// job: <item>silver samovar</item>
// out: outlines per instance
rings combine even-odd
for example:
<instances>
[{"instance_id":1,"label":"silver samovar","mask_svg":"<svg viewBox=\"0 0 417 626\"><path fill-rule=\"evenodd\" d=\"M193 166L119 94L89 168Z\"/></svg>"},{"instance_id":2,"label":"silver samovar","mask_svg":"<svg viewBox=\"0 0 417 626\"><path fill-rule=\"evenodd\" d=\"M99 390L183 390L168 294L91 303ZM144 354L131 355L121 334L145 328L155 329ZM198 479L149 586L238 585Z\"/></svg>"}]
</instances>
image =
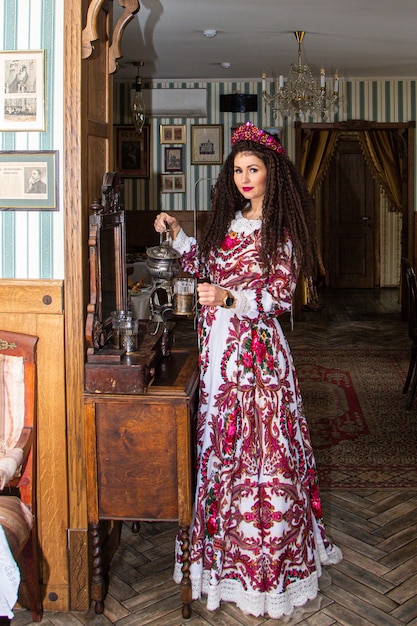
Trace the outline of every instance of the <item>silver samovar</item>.
<instances>
[{"instance_id":1,"label":"silver samovar","mask_svg":"<svg viewBox=\"0 0 417 626\"><path fill-rule=\"evenodd\" d=\"M151 319L155 322L164 324L163 348L167 343L168 327L167 323L174 315L174 301L172 280L178 273L180 269L180 265L179 260L180 254L172 248L171 241L168 230L160 235L160 242L159 246L149 247L146 251L147 255L146 266L152 278L153 285L150 295L150 301Z\"/></svg>"}]
</instances>

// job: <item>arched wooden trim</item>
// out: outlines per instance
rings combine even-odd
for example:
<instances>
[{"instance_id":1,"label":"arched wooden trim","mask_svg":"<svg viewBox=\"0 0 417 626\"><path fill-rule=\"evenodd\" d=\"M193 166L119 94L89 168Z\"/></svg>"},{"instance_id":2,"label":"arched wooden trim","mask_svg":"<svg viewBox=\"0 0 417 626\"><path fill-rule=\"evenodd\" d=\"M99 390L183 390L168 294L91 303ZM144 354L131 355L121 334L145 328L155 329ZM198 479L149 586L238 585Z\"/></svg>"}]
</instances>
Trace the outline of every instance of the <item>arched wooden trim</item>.
<instances>
[{"instance_id":1,"label":"arched wooden trim","mask_svg":"<svg viewBox=\"0 0 417 626\"><path fill-rule=\"evenodd\" d=\"M109 50L109 73L111 74L115 72L117 68L117 60L123 56L121 52L121 43L124 31L128 23L133 19L135 14L139 12L140 6L139 0L119 0L119 4L125 7L125 11L120 17L114 29L112 39L112 43Z\"/></svg>"},{"instance_id":2,"label":"arched wooden trim","mask_svg":"<svg viewBox=\"0 0 417 626\"><path fill-rule=\"evenodd\" d=\"M88 59L92 54L94 48L92 44L99 39L97 28L98 15L105 1L106 0L92 0L88 8L86 24L82 32L82 59Z\"/></svg>"},{"instance_id":3,"label":"arched wooden trim","mask_svg":"<svg viewBox=\"0 0 417 626\"><path fill-rule=\"evenodd\" d=\"M140 8L140 4L139 0L119 0L119 4L126 9L119 19L114 29L112 36L112 43L109 49L109 73L111 74L115 72L117 68L117 60L123 56L121 52L121 43L124 31L127 25L134 17ZM82 32L82 59L87 59L92 55L94 48L93 43L99 39L97 28L98 14L107 0L92 0L88 8L86 24Z\"/></svg>"}]
</instances>

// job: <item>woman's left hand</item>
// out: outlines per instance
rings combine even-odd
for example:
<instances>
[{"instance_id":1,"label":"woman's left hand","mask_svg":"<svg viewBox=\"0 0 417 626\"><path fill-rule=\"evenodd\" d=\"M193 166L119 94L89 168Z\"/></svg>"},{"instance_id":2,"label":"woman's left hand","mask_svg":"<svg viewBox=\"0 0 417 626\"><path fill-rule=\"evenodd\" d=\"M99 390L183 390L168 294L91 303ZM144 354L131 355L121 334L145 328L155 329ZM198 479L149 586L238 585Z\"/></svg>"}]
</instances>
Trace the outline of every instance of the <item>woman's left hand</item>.
<instances>
[{"instance_id":1,"label":"woman's left hand","mask_svg":"<svg viewBox=\"0 0 417 626\"><path fill-rule=\"evenodd\" d=\"M213 306L222 306L227 292L227 290L207 282L198 283L197 288L198 296L200 305Z\"/></svg>"}]
</instances>

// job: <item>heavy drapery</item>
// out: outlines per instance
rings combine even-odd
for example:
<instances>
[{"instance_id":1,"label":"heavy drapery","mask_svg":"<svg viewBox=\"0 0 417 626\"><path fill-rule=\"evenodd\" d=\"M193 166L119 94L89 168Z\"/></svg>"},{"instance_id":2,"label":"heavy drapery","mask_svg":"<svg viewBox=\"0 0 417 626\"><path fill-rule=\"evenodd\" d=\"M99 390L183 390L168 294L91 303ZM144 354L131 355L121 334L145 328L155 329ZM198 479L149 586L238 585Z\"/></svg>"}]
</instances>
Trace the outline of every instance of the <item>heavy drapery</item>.
<instances>
[{"instance_id":1,"label":"heavy drapery","mask_svg":"<svg viewBox=\"0 0 417 626\"><path fill-rule=\"evenodd\" d=\"M397 130L382 129L384 130L365 130L355 131L363 154L373 176L378 183L388 199L391 210L401 212L403 208L403 200L402 179L403 175L402 142ZM312 196L321 183L328 169L335 150L338 139L338 131L334 129L309 129L303 136L302 152L300 166L301 172L306 182L309 191ZM306 282L303 301L309 305L313 304L317 299L317 293L310 280ZM318 264L321 272L325 272L319 252Z\"/></svg>"},{"instance_id":2,"label":"heavy drapery","mask_svg":"<svg viewBox=\"0 0 417 626\"><path fill-rule=\"evenodd\" d=\"M303 149L301 161L301 172L306 182L310 194L313 195L315 190L322 180L329 166L337 141L337 131L333 130L312 130L305 134L303 142Z\"/></svg>"},{"instance_id":3,"label":"heavy drapery","mask_svg":"<svg viewBox=\"0 0 417 626\"><path fill-rule=\"evenodd\" d=\"M403 161L401 157L399 138L397 131L385 130L366 130L358 134L361 147L365 158L369 166L374 177L380 184L383 191L388 197L392 210L401 212L403 208L402 187Z\"/></svg>"},{"instance_id":4,"label":"heavy drapery","mask_svg":"<svg viewBox=\"0 0 417 626\"><path fill-rule=\"evenodd\" d=\"M307 187L312 196L315 190L322 180L329 166L337 141L337 132L333 130L311 130L304 136L302 157L301 160L301 173L306 181ZM311 278L305 278L302 284L302 303L310 308L316 308L318 304L318 296L315 284ZM320 277L325 275L325 270L319 249L317 252L318 273Z\"/></svg>"},{"instance_id":5,"label":"heavy drapery","mask_svg":"<svg viewBox=\"0 0 417 626\"><path fill-rule=\"evenodd\" d=\"M393 210L402 211L403 207L402 188L403 167L402 150L402 143L397 130L383 129L385 130L364 130L356 133L364 156L373 175L380 185L383 191L387 196ZM338 135L337 130L326 130L321 129L307 131L303 138L303 142L301 162L301 172L312 195L321 182L327 171L336 146Z\"/></svg>"}]
</instances>

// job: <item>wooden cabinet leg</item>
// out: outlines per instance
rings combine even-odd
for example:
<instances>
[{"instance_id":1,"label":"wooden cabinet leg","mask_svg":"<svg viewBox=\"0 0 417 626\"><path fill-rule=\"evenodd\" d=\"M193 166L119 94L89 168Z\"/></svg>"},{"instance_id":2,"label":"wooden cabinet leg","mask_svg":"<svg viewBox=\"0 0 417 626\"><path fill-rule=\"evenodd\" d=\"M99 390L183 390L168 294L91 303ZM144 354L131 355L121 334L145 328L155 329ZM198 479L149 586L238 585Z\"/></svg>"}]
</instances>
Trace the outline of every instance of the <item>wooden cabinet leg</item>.
<instances>
[{"instance_id":1,"label":"wooden cabinet leg","mask_svg":"<svg viewBox=\"0 0 417 626\"><path fill-rule=\"evenodd\" d=\"M94 601L95 599L95 613L100 614L104 612L105 583L103 575L102 552L99 524L89 524L91 538L92 554L93 562L92 566L93 568L91 588L91 596Z\"/></svg>"},{"instance_id":2,"label":"wooden cabinet leg","mask_svg":"<svg viewBox=\"0 0 417 626\"><path fill-rule=\"evenodd\" d=\"M190 550L189 527L188 525L186 526L180 526L180 536L182 555L182 569L181 596L181 600L183 604L182 611L182 615L185 620L191 617L191 609L192 595L190 573Z\"/></svg>"}]
</instances>

